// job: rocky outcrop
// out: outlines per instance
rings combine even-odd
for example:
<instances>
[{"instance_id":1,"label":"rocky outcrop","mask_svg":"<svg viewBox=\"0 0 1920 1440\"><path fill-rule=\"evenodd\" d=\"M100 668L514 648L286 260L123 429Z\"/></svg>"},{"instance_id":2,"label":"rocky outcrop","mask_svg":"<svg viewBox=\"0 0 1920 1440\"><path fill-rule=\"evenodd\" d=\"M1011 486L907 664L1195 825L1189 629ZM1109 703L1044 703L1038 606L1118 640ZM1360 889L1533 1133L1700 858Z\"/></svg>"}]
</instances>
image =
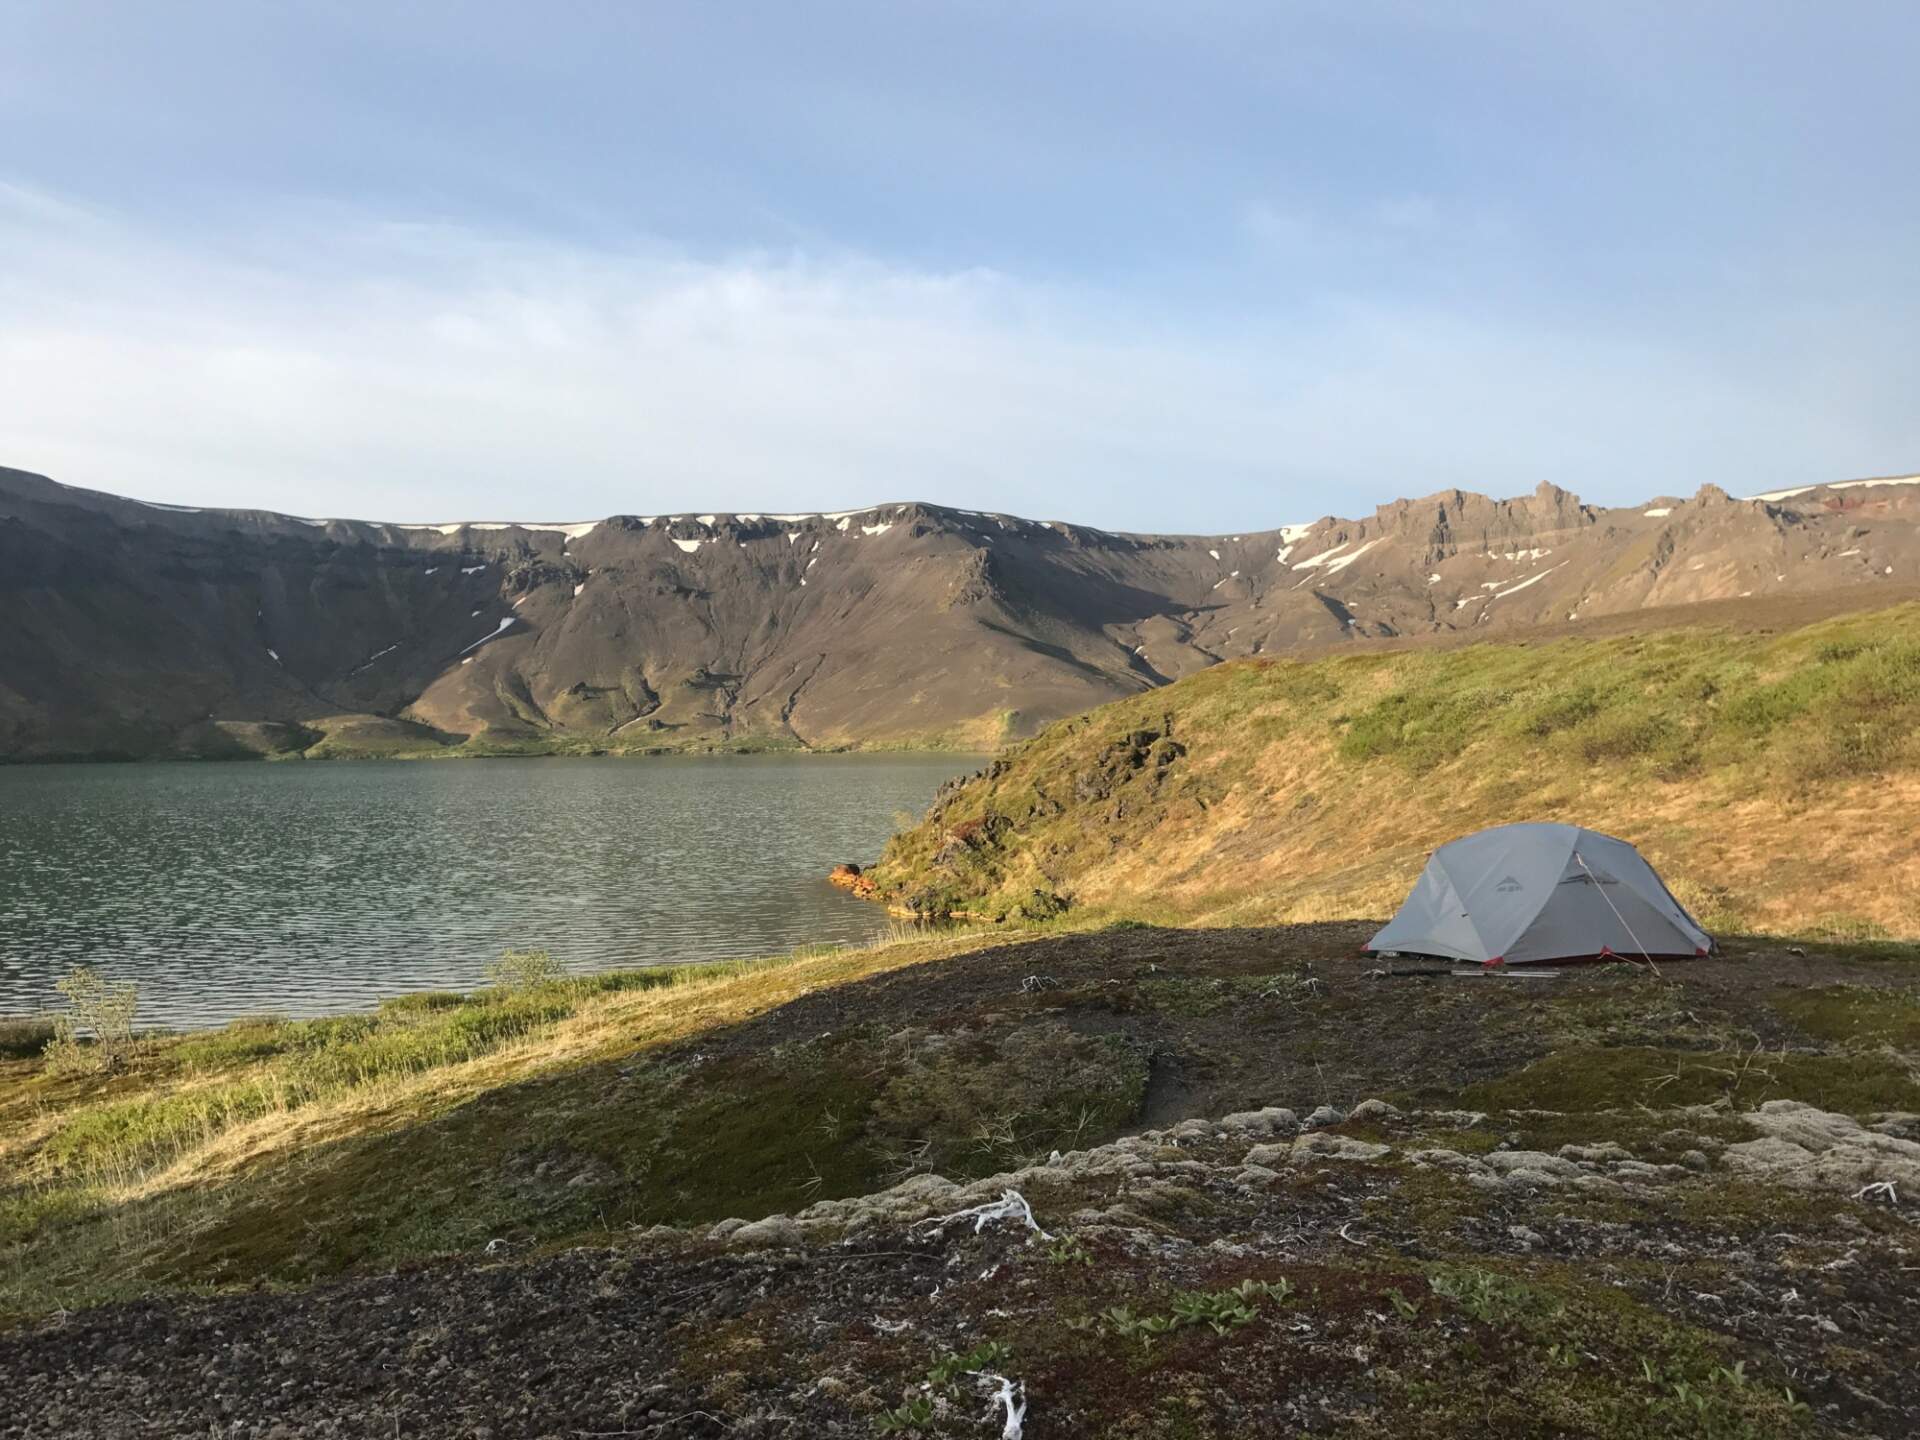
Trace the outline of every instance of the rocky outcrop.
<instances>
[{"instance_id":1,"label":"rocky outcrop","mask_svg":"<svg viewBox=\"0 0 1920 1440\"><path fill-rule=\"evenodd\" d=\"M875 881L864 873L859 865L849 862L844 862L834 866L827 876L828 883L862 898L871 898L875 891Z\"/></svg>"},{"instance_id":2,"label":"rocky outcrop","mask_svg":"<svg viewBox=\"0 0 1920 1440\"><path fill-rule=\"evenodd\" d=\"M1171 737L1172 717L1168 716L1160 728L1135 730L1119 737L1102 752L1087 769L1075 775L1072 781L1074 799L1080 803L1106 800L1136 777L1140 777L1148 789L1156 788L1166 776L1168 769L1186 753L1185 747Z\"/></svg>"},{"instance_id":3,"label":"rocky outcrop","mask_svg":"<svg viewBox=\"0 0 1920 1440\"><path fill-rule=\"evenodd\" d=\"M1920 1198L1920 1114L1884 1113L1868 1124L1794 1100L1769 1101L1744 1119L1760 1135L1755 1139L1727 1146L1721 1160L1741 1172L1773 1182L1803 1188L1828 1190L1856 1196L1881 1190L1892 1200L1903 1194Z\"/></svg>"},{"instance_id":4,"label":"rocky outcrop","mask_svg":"<svg viewBox=\"0 0 1920 1440\"><path fill-rule=\"evenodd\" d=\"M1920 1145L1797 1102L1772 1102L1746 1119L1770 1138L1726 1147L1719 1166L1697 1151L1698 1164L1652 1163L1614 1141L1564 1145L1556 1153L1499 1145L1475 1154L1423 1144L1423 1135L1484 1125L1487 1116L1451 1111L1405 1112L1383 1101L1367 1099L1345 1114L1326 1106L1302 1122L1291 1108L1271 1107L1150 1130L1089 1149L1055 1153L1045 1162L963 1183L935 1174L919 1174L875 1194L819 1202L791 1215L780 1214L751 1222L732 1218L702 1229L706 1239L755 1248L825 1241L919 1222L986 1204L1012 1190L1037 1205L1070 1199L1079 1207L1072 1220L1080 1226L1119 1215L1122 1224L1136 1222L1143 1193L1172 1184L1261 1188L1290 1172L1324 1166L1396 1164L1411 1170L1443 1170L1483 1191L1517 1194L1566 1188L1600 1195L1689 1183L1717 1169L1787 1183L1854 1183L1869 1173L1920 1193ZM1329 1129L1356 1123L1387 1128L1390 1140L1374 1140ZM1920 1116L1886 1117L1885 1129L1920 1127ZM1088 1205L1093 1190L1107 1199Z\"/></svg>"}]
</instances>

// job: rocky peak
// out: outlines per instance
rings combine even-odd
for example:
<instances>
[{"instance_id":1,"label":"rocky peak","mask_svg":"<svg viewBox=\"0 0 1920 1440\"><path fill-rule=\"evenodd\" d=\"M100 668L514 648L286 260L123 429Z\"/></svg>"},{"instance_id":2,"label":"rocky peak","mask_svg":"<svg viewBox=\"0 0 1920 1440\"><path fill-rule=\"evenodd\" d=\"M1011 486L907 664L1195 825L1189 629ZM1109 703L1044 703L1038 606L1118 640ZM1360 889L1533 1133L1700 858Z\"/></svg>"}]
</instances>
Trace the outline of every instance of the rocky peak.
<instances>
[{"instance_id":1,"label":"rocky peak","mask_svg":"<svg viewBox=\"0 0 1920 1440\"><path fill-rule=\"evenodd\" d=\"M114 749L167 754L212 708L245 722L296 724L369 713L530 747L624 745L651 684L647 746L722 744L1000 743L1059 717L1233 657L1274 655L1380 637L1508 630L1699 602L1857 589L1862 609L1920 576L1920 484L1895 479L1799 490L1778 505L1737 505L1711 485L1692 498L1599 512L1556 484L1503 500L1455 488L1379 506L1363 519L1330 518L1232 535L1134 535L910 501L810 514L669 513L566 524L491 522L404 525L160 507L0 470L0 585L19 598L0 640L0 758ZM727 656L728 693L683 695L678 679Z\"/></svg>"}]
</instances>

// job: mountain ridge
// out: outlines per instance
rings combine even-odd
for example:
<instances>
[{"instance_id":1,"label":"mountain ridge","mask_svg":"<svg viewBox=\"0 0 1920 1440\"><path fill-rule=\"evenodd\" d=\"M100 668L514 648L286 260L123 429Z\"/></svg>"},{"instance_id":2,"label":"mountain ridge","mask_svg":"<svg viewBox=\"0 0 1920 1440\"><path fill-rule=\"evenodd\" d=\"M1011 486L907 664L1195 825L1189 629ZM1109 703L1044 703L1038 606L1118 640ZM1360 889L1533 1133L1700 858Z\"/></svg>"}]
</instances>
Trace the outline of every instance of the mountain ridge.
<instances>
[{"instance_id":1,"label":"mountain ridge","mask_svg":"<svg viewBox=\"0 0 1920 1440\"><path fill-rule=\"evenodd\" d=\"M0 579L13 621L0 634L0 757L443 754L710 748L989 747L1091 706L1162 685L1225 659L1422 637L1505 632L1714 600L1857 593L1863 607L1920 577L1920 476L1833 482L1738 501L1717 486L1632 507L1596 507L1545 481L1531 495L1498 500L1456 488L1376 506L1372 514L1210 536L1133 533L906 501L831 512L618 516L587 522L456 521L417 525L174 506L72 488L24 471L0 469Z\"/></svg>"}]
</instances>

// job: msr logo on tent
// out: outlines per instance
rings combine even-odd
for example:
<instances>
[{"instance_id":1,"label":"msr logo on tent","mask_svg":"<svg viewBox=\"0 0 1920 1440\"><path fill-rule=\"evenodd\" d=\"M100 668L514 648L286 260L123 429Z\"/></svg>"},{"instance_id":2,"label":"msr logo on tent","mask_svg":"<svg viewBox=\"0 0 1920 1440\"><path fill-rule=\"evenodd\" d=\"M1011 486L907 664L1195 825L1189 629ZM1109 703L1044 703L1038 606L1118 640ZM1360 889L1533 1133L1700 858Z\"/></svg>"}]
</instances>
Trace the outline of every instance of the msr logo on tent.
<instances>
[{"instance_id":1,"label":"msr logo on tent","mask_svg":"<svg viewBox=\"0 0 1920 1440\"><path fill-rule=\"evenodd\" d=\"M1509 875L1501 880L1496 886L1496 891L1502 893L1510 893L1517 892L1523 889L1522 883L1515 877Z\"/></svg>"}]
</instances>

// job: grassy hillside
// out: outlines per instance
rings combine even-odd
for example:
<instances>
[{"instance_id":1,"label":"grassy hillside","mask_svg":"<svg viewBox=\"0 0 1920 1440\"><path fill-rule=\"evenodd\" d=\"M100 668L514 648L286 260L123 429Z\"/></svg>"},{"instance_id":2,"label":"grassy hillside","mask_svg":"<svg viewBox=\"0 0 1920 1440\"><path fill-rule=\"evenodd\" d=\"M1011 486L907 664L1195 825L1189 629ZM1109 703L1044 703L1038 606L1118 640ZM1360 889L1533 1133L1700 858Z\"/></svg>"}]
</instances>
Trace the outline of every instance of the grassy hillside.
<instances>
[{"instance_id":1,"label":"grassy hillside","mask_svg":"<svg viewBox=\"0 0 1920 1440\"><path fill-rule=\"evenodd\" d=\"M1920 935L1920 854L1911 840L1920 791L1920 606L1909 605L1768 634L1709 628L1296 661L1236 661L1050 727L941 799L922 824L894 838L872 873L882 899L918 913L956 911L997 918L1051 914L1063 903L1150 918L1236 924L1390 914L1433 847L1466 831L1514 820L1567 820L1633 840L1710 928L1869 937Z\"/></svg>"}]
</instances>

